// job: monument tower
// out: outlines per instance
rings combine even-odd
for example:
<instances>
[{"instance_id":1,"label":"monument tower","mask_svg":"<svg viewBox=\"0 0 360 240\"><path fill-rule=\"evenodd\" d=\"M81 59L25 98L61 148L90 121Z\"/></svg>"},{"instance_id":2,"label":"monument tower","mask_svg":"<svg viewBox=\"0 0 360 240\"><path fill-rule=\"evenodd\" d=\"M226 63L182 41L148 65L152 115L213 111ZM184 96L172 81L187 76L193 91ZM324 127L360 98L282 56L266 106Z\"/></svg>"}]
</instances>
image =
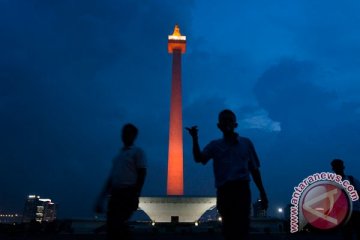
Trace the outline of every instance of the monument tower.
<instances>
[{"instance_id":1,"label":"monument tower","mask_svg":"<svg viewBox=\"0 0 360 240\"><path fill-rule=\"evenodd\" d=\"M181 78L181 56L185 53L186 47L186 36L182 36L178 25L175 25L173 34L168 36L168 51L172 56L172 80L171 93L169 138L168 161L167 184L167 197L140 197L139 207L146 213L153 222L182 222L193 223L199 220L202 215L206 210L215 208L216 202L216 198L212 196L210 197L188 197L184 196L183 171L183 144L182 109Z\"/></svg>"},{"instance_id":2,"label":"monument tower","mask_svg":"<svg viewBox=\"0 0 360 240\"><path fill-rule=\"evenodd\" d=\"M169 140L168 157L167 189L167 195L184 195L183 176L183 138L182 134L183 130L182 123L182 115L181 72L181 55L185 53L186 47L186 36L181 35L178 25L175 25L173 34L168 36L168 52L173 55L172 62L172 81L171 92L170 115Z\"/></svg>"}]
</instances>

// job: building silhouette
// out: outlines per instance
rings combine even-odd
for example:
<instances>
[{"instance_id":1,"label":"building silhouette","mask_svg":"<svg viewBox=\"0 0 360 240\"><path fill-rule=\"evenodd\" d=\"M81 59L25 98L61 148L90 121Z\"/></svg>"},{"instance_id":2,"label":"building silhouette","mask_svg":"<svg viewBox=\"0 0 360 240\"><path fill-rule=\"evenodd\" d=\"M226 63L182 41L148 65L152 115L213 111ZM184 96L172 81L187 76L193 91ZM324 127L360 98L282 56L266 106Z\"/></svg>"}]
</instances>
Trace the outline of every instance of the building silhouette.
<instances>
[{"instance_id":1,"label":"building silhouette","mask_svg":"<svg viewBox=\"0 0 360 240\"><path fill-rule=\"evenodd\" d=\"M41 222L51 222L55 220L56 218L56 212L57 208L56 204L51 201L51 199L44 199L39 197L41 196L33 195L29 195L26 200L25 203L22 222L34 222L32 221Z\"/></svg>"},{"instance_id":2,"label":"building silhouette","mask_svg":"<svg viewBox=\"0 0 360 240\"><path fill-rule=\"evenodd\" d=\"M253 216L254 218L258 218L267 217L267 211L264 209L262 209L261 202L261 201L259 198L257 201L253 203Z\"/></svg>"}]
</instances>

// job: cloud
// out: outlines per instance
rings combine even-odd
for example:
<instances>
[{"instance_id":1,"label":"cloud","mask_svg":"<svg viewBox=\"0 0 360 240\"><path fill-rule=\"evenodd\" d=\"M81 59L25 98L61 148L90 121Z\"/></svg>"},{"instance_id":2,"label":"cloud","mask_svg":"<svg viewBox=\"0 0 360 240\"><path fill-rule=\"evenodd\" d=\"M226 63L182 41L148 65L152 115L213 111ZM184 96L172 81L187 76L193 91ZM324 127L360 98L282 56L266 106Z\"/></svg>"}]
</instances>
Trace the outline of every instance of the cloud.
<instances>
[{"instance_id":1,"label":"cloud","mask_svg":"<svg viewBox=\"0 0 360 240\"><path fill-rule=\"evenodd\" d=\"M253 114L248 116L240 121L239 125L243 128L249 128L262 129L266 131L270 131L277 132L281 131L281 124L278 122L274 121L270 119L265 111L258 110L258 111Z\"/></svg>"},{"instance_id":2,"label":"cloud","mask_svg":"<svg viewBox=\"0 0 360 240\"><path fill-rule=\"evenodd\" d=\"M308 62L286 59L266 70L258 80L254 88L255 93L259 104L268 112L270 117L280 122L286 126L289 124L299 124L303 125L317 123L319 118L326 118L330 113L331 104L335 101L337 97L335 93L329 92L314 84L314 78L316 70L316 66Z\"/></svg>"},{"instance_id":3,"label":"cloud","mask_svg":"<svg viewBox=\"0 0 360 240\"><path fill-rule=\"evenodd\" d=\"M281 132L273 136L256 134L261 151L261 157L264 161L265 171L265 179L271 177L276 182L278 187L286 191L289 197L292 189L287 186L290 182L294 184L307 174L320 171L330 171L330 161L334 158L343 158L349 165L356 166L356 149L355 142L359 135L359 127L356 123L359 119L358 108L359 102L346 103L342 98L315 83L314 77L319 76L318 71L322 70L312 63L290 59L283 59L277 64L269 67L259 78L255 86L254 91L258 101L259 107L264 109L274 121L281 123ZM273 194L275 200L277 190ZM285 184L282 179L287 179Z\"/></svg>"}]
</instances>

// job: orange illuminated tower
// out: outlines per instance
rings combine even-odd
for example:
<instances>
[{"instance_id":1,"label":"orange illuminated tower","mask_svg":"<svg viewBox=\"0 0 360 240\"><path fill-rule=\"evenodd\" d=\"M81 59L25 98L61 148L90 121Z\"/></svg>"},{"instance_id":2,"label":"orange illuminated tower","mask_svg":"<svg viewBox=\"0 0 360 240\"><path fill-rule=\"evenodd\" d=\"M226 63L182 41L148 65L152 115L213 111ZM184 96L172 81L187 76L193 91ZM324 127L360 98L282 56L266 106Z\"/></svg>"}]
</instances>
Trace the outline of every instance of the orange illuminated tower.
<instances>
[{"instance_id":1,"label":"orange illuminated tower","mask_svg":"<svg viewBox=\"0 0 360 240\"><path fill-rule=\"evenodd\" d=\"M168 195L184 195L183 176L183 159L182 116L182 105L181 82L181 55L186 51L186 36L181 35L178 25L175 25L173 34L168 36L168 52L173 55L172 66L172 80L171 95L170 118L169 138L168 161L167 190Z\"/></svg>"}]
</instances>

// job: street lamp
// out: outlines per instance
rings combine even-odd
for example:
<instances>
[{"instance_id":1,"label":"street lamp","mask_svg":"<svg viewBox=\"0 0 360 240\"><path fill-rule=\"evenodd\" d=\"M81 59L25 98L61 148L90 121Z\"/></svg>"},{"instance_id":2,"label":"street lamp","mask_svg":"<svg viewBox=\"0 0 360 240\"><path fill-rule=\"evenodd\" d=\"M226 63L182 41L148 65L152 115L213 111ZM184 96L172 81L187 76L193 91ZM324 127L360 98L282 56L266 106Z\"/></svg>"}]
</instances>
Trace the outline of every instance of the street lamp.
<instances>
[{"instance_id":1,"label":"street lamp","mask_svg":"<svg viewBox=\"0 0 360 240\"><path fill-rule=\"evenodd\" d=\"M277 211L279 215L279 217L281 220L284 216L284 209L282 207L278 207L280 208L277 208Z\"/></svg>"}]
</instances>

